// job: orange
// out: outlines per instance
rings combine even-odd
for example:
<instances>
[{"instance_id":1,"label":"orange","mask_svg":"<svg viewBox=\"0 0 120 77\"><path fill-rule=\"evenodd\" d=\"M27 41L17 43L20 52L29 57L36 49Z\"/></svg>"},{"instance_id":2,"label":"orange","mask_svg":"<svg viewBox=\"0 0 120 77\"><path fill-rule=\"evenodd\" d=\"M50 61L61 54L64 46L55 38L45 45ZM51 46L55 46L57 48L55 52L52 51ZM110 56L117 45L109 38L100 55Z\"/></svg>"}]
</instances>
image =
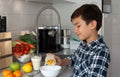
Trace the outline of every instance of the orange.
<instances>
[{"instance_id":1,"label":"orange","mask_svg":"<svg viewBox=\"0 0 120 77\"><path fill-rule=\"evenodd\" d=\"M32 66L32 62L29 62L25 63Z\"/></svg>"},{"instance_id":2,"label":"orange","mask_svg":"<svg viewBox=\"0 0 120 77\"><path fill-rule=\"evenodd\" d=\"M15 75L11 73L10 73L7 75L3 77L15 77Z\"/></svg>"},{"instance_id":3,"label":"orange","mask_svg":"<svg viewBox=\"0 0 120 77\"><path fill-rule=\"evenodd\" d=\"M19 70L17 70L12 73L16 76L14 77L22 77L22 72Z\"/></svg>"},{"instance_id":4,"label":"orange","mask_svg":"<svg viewBox=\"0 0 120 77\"><path fill-rule=\"evenodd\" d=\"M6 69L2 71L2 76L4 77L13 72L9 71L11 70Z\"/></svg>"}]
</instances>

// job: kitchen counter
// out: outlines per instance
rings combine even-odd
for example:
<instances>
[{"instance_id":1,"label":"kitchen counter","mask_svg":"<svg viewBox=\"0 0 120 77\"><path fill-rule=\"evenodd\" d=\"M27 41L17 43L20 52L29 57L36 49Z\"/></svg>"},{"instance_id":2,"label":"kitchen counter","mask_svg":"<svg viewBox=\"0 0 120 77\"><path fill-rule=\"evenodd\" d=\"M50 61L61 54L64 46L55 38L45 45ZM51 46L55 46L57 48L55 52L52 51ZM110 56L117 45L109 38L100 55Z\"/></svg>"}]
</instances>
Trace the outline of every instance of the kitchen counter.
<instances>
[{"instance_id":1,"label":"kitchen counter","mask_svg":"<svg viewBox=\"0 0 120 77\"><path fill-rule=\"evenodd\" d=\"M70 77L72 73L72 68L68 66L63 66L61 71L59 75L56 77ZM29 74L31 73L27 74L25 74L21 77L45 77L41 74L40 70L39 73L37 73L33 75Z\"/></svg>"},{"instance_id":2,"label":"kitchen counter","mask_svg":"<svg viewBox=\"0 0 120 77\"><path fill-rule=\"evenodd\" d=\"M72 67L67 66L63 66L61 71L59 75L56 77L70 77L72 73ZM40 71L35 72L37 71L33 71L33 72L25 74L24 73L22 77L44 77L41 73ZM2 71L1 69L0 71L0 77L2 77L1 73ZM6 67L6 69L7 69L7 68ZM34 75L33 76L33 74L34 74Z\"/></svg>"},{"instance_id":3,"label":"kitchen counter","mask_svg":"<svg viewBox=\"0 0 120 77\"><path fill-rule=\"evenodd\" d=\"M57 52L51 53L57 55L63 58L64 57L68 56L74 53L75 50L65 49L62 50ZM41 57L44 57L46 53L39 53L43 56Z\"/></svg>"},{"instance_id":4,"label":"kitchen counter","mask_svg":"<svg viewBox=\"0 0 120 77\"><path fill-rule=\"evenodd\" d=\"M66 66L62 66L62 69L60 73L57 77L70 77L72 73L72 67ZM63 50L58 52L52 53L59 56L62 58L66 57L72 54L73 54L74 50L65 49ZM24 74L23 77L44 77L41 73L40 71L35 72L37 71L33 71L32 73ZM43 59L42 58L42 63L45 63L44 62L45 53L39 53L41 54ZM2 71L1 69L0 71L0 77L2 77L1 73ZM31 76L31 74L35 74L33 73L37 73L33 76ZM42 64L42 65L43 65L44 64ZM7 68L6 67L6 69L7 69Z\"/></svg>"}]
</instances>

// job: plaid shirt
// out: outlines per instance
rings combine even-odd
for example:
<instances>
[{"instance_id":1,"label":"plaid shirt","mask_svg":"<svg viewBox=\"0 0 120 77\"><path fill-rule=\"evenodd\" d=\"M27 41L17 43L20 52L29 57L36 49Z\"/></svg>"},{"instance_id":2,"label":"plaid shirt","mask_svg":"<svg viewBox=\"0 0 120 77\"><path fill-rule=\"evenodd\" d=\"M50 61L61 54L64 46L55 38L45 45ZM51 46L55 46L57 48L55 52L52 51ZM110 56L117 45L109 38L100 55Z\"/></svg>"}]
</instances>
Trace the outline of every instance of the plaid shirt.
<instances>
[{"instance_id":1,"label":"plaid shirt","mask_svg":"<svg viewBox=\"0 0 120 77\"><path fill-rule=\"evenodd\" d=\"M106 45L105 42L104 42L102 37L98 37L100 38L88 44L86 44L83 40L80 44L78 48L74 53L74 54L67 58L71 59L71 66L73 66L74 67L72 76L70 77L106 77L107 75L107 71L109 66L110 60L110 54L109 49Z\"/></svg>"}]
</instances>

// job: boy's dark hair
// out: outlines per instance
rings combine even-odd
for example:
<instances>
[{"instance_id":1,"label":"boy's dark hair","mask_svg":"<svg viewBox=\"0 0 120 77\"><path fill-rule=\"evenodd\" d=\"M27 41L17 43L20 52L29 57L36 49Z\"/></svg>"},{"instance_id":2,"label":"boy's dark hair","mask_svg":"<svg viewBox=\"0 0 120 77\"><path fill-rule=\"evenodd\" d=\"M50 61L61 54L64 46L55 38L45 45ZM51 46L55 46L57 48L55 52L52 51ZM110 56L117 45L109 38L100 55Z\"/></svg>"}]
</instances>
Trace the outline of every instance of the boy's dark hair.
<instances>
[{"instance_id":1,"label":"boy's dark hair","mask_svg":"<svg viewBox=\"0 0 120 77\"><path fill-rule=\"evenodd\" d=\"M71 16L71 22L72 20L72 19L76 18L80 16L81 16L84 21L86 21L86 24L89 24L92 20L96 20L97 24L97 31L101 28L102 24L102 13L100 9L99 9L97 5L93 4L85 4L83 5L74 11L72 15Z\"/></svg>"}]
</instances>

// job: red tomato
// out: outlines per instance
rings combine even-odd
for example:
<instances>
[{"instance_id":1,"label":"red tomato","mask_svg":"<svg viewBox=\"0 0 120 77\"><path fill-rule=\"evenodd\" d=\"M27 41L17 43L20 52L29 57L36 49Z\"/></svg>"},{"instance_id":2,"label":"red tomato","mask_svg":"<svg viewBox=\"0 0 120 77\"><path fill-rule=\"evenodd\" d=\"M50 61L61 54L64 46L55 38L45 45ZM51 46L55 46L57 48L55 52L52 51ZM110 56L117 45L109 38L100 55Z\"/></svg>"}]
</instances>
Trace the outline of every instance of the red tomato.
<instances>
[{"instance_id":1,"label":"red tomato","mask_svg":"<svg viewBox=\"0 0 120 77\"><path fill-rule=\"evenodd\" d=\"M20 50L15 50L15 52L20 52Z\"/></svg>"},{"instance_id":2,"label":"red tomato","mask_svg":"<svg viewBox=\"0 0 120 77\"><path fill-rule=\"evenodd\" d=\"M24 48L20 48L20 51L24 52L22 51L26 50Z\"/></svg>"},{"instance_id":3,"label":"red tomato","mask_svg":"<svg viewBox=\"0 0 120 77\"><path fill-rule=\"evenodd\" d=\"M14 52L13 53L15 57L20 57L21 56L20 53Z\"/></svg>"},{"instance_id":4,"label":"red tomato","mask_svg":"<svg viewBox=\"0 0 120 77\"><path fill-rule=\"evenodd\" d=\"M29 44L26 44L26 49L24 50L29 51L30 49L30 48Z\"/></svg>"},{"instance_id":5,"label":"red tomato","mask_svg":"<svg viewBox=\"0 0 120 77\"><path fill-rule=\"evenodd\" d=\"M24 55L24 52L20 51L20 54L21 56Z\"/></svg>"},{"instance_id":6,"label":"red tomato","mask_svg":"<svg viewBox=\"0 0 120 77\"><path fill-rule=\"evenodd\" d=\"M26 45L25 44L21 44L20 46L21 48L25 48Z\"/></svg>"},{"instance_id":7,"label":"red tomato","mask_svg":"<svg viewBox=\"0 0 120 77\"><path fill-rule=\"evenodd\" d=\"M30 47L26 47L26 49L24 50L29 51L30 49Z\"/></svg>"},{"instance_id":8,"label":"red tomato","mask_svg":"<svg viewBox=\"0 0 120 77\"><path fill-rule=\"evenodd\" d=\"M27 52L25 49L24 54L28 54L28 50Z\"/></svg>"},{"instance_id":9,"label":"red tomato","mask_svg":"<svg viewBox=\"0 0 120 77\"><path fill-rule=\"evenodd\" d=\"M19 48L20 46L21 45L17 44L16 43L15 48Z\"/></svg>"}]
</instances>

